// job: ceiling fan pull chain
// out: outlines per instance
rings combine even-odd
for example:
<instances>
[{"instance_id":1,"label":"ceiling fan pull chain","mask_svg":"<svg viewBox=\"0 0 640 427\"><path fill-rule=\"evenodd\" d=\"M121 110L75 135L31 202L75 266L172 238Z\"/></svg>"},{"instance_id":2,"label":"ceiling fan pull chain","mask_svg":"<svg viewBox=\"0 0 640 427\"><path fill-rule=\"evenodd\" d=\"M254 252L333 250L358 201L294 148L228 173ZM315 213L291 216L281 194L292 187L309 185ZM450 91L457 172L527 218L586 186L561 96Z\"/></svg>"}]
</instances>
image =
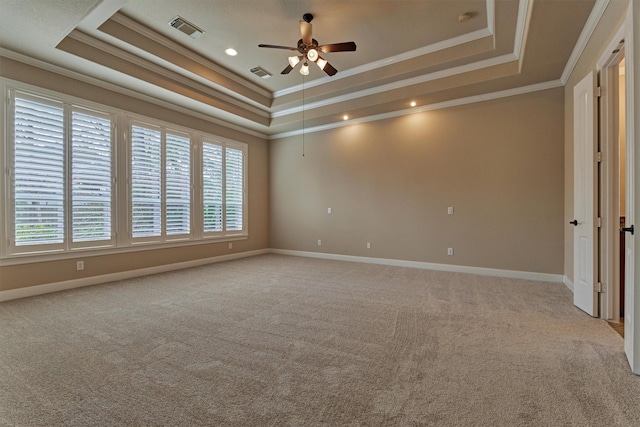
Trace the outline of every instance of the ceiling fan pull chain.
<instances>
[{"instance_id":1,"label":"ceiling fan pull chain","mask_svg":"<svg viewBox=\"0 0 640 427\"><path fill-rule=\"evenodd\" d=\"M304 118L305 103L304 92L304 85L305 77L306 76L302 75L302 154L303 158L305 155L305 137Z\"/></svg>"}]
</instances>

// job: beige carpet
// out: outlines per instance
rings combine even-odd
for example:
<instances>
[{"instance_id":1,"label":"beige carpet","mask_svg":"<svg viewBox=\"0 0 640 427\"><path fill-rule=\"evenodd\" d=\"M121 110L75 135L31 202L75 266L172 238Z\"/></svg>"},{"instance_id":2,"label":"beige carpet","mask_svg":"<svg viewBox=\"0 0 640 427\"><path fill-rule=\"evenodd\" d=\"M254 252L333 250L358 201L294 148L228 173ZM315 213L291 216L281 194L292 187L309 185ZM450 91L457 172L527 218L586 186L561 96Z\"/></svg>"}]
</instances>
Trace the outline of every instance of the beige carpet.
<instances>
[{"instance_id":1,"label":"beige carpet","mask_svg":"<svg viewBox=\"0 0 640 427\"><path fill-rule=\"evenodd\" d=\"M33 426L303 426L402 426L425 425L450 426L640 426L640 378L631 373L623 353L623 339L604 322L592 319L572 306L570 292L562 285L383 266L268 255L52 294L0 304L0 425Z\"/></svg>"}]
</instances>

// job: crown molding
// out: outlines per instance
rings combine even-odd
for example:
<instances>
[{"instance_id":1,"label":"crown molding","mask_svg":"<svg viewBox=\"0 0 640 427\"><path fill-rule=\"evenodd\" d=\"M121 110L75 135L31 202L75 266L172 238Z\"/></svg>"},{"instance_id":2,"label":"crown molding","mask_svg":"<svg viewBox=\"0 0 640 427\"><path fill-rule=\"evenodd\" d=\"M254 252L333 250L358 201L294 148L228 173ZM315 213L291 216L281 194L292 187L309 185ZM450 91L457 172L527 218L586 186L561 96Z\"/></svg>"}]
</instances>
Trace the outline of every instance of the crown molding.
<instances>
[{"instance_id":1,"label":"crown molding","mask_svg":"<svg viewBox=\"0 0 640 427\"><path fill-rule=\"evenodd\" d=\"M333 129L363 123L377 121L409 115L418 113L443 109L476 103L525 94L540 91L562 87L563 83L559 80L555 80L546 82L525 86L484 94L461 98L443 102L425 105L417 108L399 110L360 118L351 120L343 121L312 127L270 135L268 139L272 140Z\"/></svg>"},{"instance_id":2,"label":"crown molding","mask_svg":"<svg viewBox=\"0 0 640 427\"><path fill-rule=\"evenodd\" d=\"M487 18L487 27L482 29L416 49L366 64L350 69L342 71L336 76L331 77L327 76L317 79L303 85L298 85L272 93L274 99L317 86L356 75L396 63L412 59L442 50L451 48L490 36L494 36L495 32L495 0L486 0ZM530 0L520 0L527 2Z\"/></svg>"},{"instance_id":3,"label":"crown molding","mask_svg":"<svg viewBox=\"0 0 640 427\"><path fill-rule=\"evenodd\" d=\"M335 76L330 77L326 76L304 84L293 86L289 88L274 92L273 99L301 91L312 87L321 86L328 83L354 76L393 64L412 59L424 55L450 48L486 37L492 35L485 29L483 29L437 43L373 62L342 71Z\"/></svg>"},{"instance_id":4,"label":"crown molding","mask_svg":"<svg viewBox=\"0 0 640 427\"><path fill-rule=\"evenodd\" d=\"M597 0L588 19L568 60L560 79L565 84L567 82L586 46L610 1L611 0Z\"/></svg>"},{"instance_id":5,"label":"crown molding","mask_svg":"<svg viewBox=\"0 0 640 427\"><path fill-rule=\"evenodd\" d=\"M514 47L512 53L445 70L395 82L385 85L359 91L305 105L305 111L355 99L387 91L401 88L434 80L502 64L512 61L519 61L519 70L521 66L532 11L533 1L527 0L520 0L514 39ZM421 54L430 53L442 49L449 48L461 43L452 42L455 38L443 42L442 46L435 48L436 44L402 54L377 62L386 62L383 66L395 61L388 60L422 50L430 50ZM303 85L299 85L285 90L274 93L274 98L306 89L326 83L330 77L325 77ZM294 107L289 109L273 112L271 117L276 118L301 112L303 107ZM341 78L348 77L369 70L370 64L341 72ZM487 2L487 16L493 16L495 12L495 4L492 0ZM494 31L494 19L492 19L490 27L477 31L476 33L489 30L492 35ZM405 60L416 56L412 56L402 59ZM469 35L459 36L464 37Z\"/></svg>"},{"instance_id":6,"label":"crown molding","mask_svg":"<svg viewBox=\"0 0 640 427\"><path fill-rule=\"evenodd\" d=\"M119 58L185 86L205 94L210 97L240 108L265 118L269 118L268 110L264 107L260 108L243 102L234 97L191 79L145 59L134 54L126 51L90 35L74 29L67 37L80 42L86 45ZM72 51L67 53L75 54Z\"/></svg>"},{"instance_id":7,"label":"crown molding","mask_svg":"<svg viewBox=\"0 0 640 427\"><path fill-rule=\"evenodd\" d=\"M206 120L220 126L249 135L266 139L276 139L303 134L301 130L270 134L270 126L254 122L214 106L194 100L194 109L163 100L163 94L148 95L110 83L0 47L0 55L17 61L135 98ZM512 53L452 68L418 76L306 104L303 111L307 111L453 76L515 61L522 63L534 0L519 0L517 20ZM472 103L561 86L566 84L578 60L611 0L596 0L593 8L559 80L531 85L520 88L453 100L410 109L389 112L305 129L306 134L361 123ZM266 118L277 118L301 112L304 108L300 106L278 111L274 108L266 107L245 97L223 87L213 88L214 83L207 80L207 84L147 60L90 35L74 30L67 36L69 37L151 71L220 101L249 111ZM371 70L372 65L377 68L396 62L405 60L495 34L495 0L488 0L486 4L487 10L487 27L464 35L407 52L363 66L341 72L339 77L344 78ZM179 45L153 31L120 13L116 13L111 19L120 24L173 50L179 50L182 55L206 67L213 67L209 61L194 52L186 51ZM304 84L305 89L327 83L329 76ZM225 77L245 85L245 80L226 70L222 70ZM273 93L274 98L302 90L300 86ZM224 115L233 115L233 119L228 122ZM256 86L270 97L270 92ZM335 82L338 75L330 79ZM200 103L207 108L199 108ZM175 93L179 96L190 97Z\"/></svg>"},{"instance_id":8,"label":"crown molding","mask_svg":"<svg viewBox=\"0 0 640 427\"><path fill-rule=\"evenodd\" d=\"M487 28L491 33L491 35L495 35L495 0L487 0L486 3L487 26Z\"/></svg>"},{"instance_id":9,"label":"crown molding","mask_svg":"<svg viewBox=\"0 0 640 427\"><path fill-rule=\"evenodd\" d=\"M215 118L212 115L203 113L171 103L162 99L126 88L65 68L0 47L0 56L53 73L107 90L147 102L212 123L219 126L248 135L264 139L268 139L268 134L256 131L246 127L237 125L221 119ZM6 81L14 81L14 80L3 78Z\"/></svg>"},{"instance_id":10,"label":"crown molding","mask_svg":"<svg viewBox=\"0 0 640 427\"><path fill-rule=\"evenodd\" d=\"M531 18L533 6L533 0L521 0L519 4L519 9L514 41L514 55L519 59L519 70L521 70L524 56L524 52L526 45L527 36L529 31L529 26Z\"/></svg>"},{"instance_id":11,"label":"crown molding","mask_svg":"<svg viewBox=\"0 0 640 427\"><path fill-rule=\"evenodd\" d=\"M513 54L508 54L502 56L488 59L452 68L418 76L355 92L306 104L304 106L304 111L307 111L355 99L385 92L449 77L486 68L505 64L518 60ZM302 112L303 106L297 106L289 109L273 112L271 117L276 118L297 113Z\"/></svg>"},{"instance_id":12,"label":"crown molding","mask_svg":"<svg viewBox=\"0 0 640 427\"><path fill-rule=\"evenodd\" d=\"M272 95L271 92L236 74L203 57L190 49L186 49L181 45L160 34L119 12L117 12L109 19L128 28L133 31L142 35L162 45L166 48L192 60L220 75L237 83L258 94L271 99Z\"/></svg>"}]
</instances>

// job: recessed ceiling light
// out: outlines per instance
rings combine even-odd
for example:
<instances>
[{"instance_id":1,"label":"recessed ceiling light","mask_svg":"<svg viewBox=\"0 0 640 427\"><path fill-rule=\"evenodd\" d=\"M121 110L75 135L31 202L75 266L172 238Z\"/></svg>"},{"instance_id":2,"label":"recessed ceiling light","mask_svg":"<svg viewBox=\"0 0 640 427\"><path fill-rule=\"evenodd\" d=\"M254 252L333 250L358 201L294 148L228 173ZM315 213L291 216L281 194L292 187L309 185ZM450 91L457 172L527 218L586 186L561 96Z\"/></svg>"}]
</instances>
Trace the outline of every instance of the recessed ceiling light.
<instances>
[{"instance_id":1,"label":"recessed ceiling light","mask_svg":"<svg viewBox=\"0 0 640 427\"><path fill-rule=\"evenodd\" d=\"M229 48L225 50L225 53L230 56L236 56L238 53L235 49L231 48Z\"/></svg>"},{"instance_id":2,"label":"recessed ceiling light","mask_svg":"<svg viewBox=\"0 0 640 427\"><path fill-rule=\"evenodd\" d=\"M410 104L411 107L414 107L418 104L414 101L412 101Z\"/></svg>"},{"instance_id":3,"label":"recessed ceiling light","mask_svg":"<svg viewBox=\"0 0 640 427\"><path fill-rule=\"evenodd\" d=\"M343 121L344 119L345 121L349 119L349 116L345 114L343 117Z\"/></svg>"}]
</instances>

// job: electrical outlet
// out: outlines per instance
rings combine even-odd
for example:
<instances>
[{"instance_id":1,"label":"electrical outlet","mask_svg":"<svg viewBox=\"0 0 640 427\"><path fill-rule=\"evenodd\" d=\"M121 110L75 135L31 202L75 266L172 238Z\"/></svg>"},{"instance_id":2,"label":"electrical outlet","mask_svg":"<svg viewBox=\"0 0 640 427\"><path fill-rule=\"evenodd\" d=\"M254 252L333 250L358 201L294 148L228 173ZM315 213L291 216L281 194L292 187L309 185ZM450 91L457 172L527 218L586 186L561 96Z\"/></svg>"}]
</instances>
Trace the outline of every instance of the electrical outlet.
<instances>
[{"instance_id":1,"label":"electrical outlet","mask_svg":"<svg viewBox=\"0 0 640 427\"><path fill-rule=\"evenodd\" d=\"M328 214L331 214L332 213L332 209L330 206L327 210Z\"/></svg>"},{"instance_id":2,"label":"electrical outlet","mask_svg":"<svg viewBox=\"0 0 640 427\"><path fill-rule=\"evenodd\" d=\"M448 207L448 215L453 215L454 213L454 207Z\"/></svg>"},{"instance_id":3,"label":"electrical outlet","mask_svg":"<svg viewBox=\"0 0 640 427\"><path fill-rule=\"evenodd\" d=\"M321 246L322 242L320 239L318 239L317 244L319 246Z\"/></svg>"},{"instance_id":4,"label":"electrical outlet","mask_svg":"<svg viewBox=\"0 0 640 427\"><path fill-rule=\"evenodd\" d=\"M233 243L229 243L228 245L228 249L232 249L233 247Z\"/></svg>"},{"instance_id":5,"label":"electrical outlet","mask_svg":"<svg viewBox=\"0 0 640 427\"><path fill-rule=\"evenodd\" d=\"M367 249L371 249L371 244L369 241L367 244Z\"/></svg>"},{"instance_id":6,"label":"electrical outlet","mask_svg":"<svg viewBox=\"0 0 640 427\"><path fill-rule=\"evenodd\" d=\"M450 256L454 255L454 249L452 248L448 248L447 251L447 255Z\"/></svg>"},{"instance_id":7,"label":"electrical outlet","mask_svg":"<svg viewBox=\"0 0 640 427\"><path fill-rule=\"evenodd\" d=\"M77 261L76 265L76 269L77 271L81 271L84 270L84 261Z\"/></svg>"}]
</instances>

